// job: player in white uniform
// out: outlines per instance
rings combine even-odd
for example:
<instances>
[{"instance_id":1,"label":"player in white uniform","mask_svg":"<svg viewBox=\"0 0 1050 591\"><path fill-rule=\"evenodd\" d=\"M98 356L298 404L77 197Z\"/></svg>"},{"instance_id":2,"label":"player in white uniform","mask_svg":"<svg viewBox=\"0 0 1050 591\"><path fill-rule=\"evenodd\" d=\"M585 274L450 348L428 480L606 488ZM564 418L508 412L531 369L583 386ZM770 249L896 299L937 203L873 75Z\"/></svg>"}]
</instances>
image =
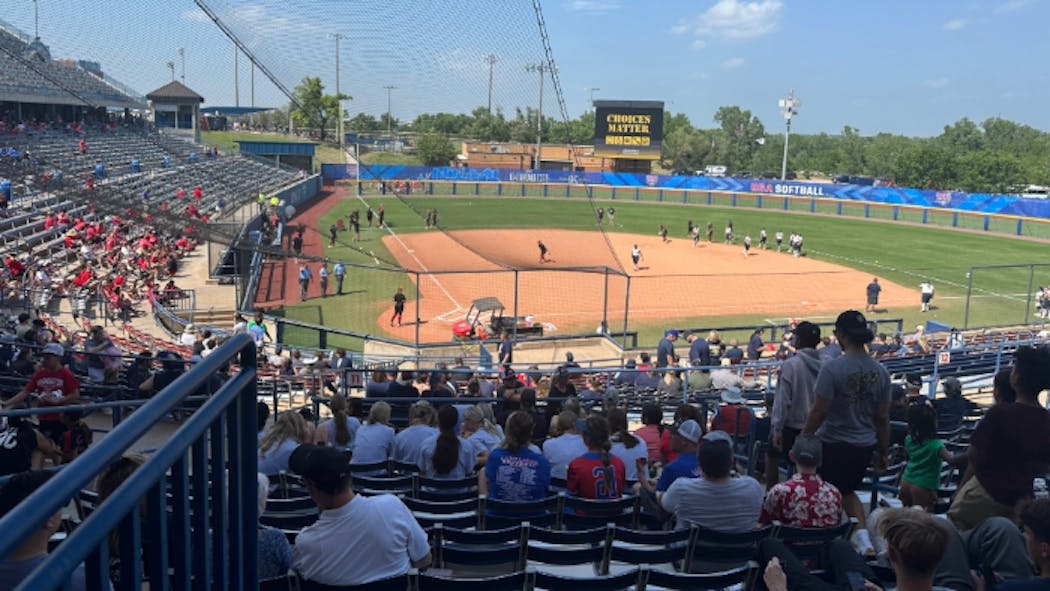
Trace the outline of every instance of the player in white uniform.
<instances>
[{"instance_id":1,"label":"player in white uniform","mask_svg":"<svg viewBox=\"0 0 1050 591\"><path fill-rule=\"evenodd\" d=\"M930 302L934 295L935 290L933 285L929 281L925 281L920 284L921 298L921 312L928 312L930 309Z\"/></svg>"},{"instance_id":2,"label":"player in white uniform","mask_svg":"<svg viewBox=\"0 0 1050 591\"><path fill-rule=\"evenodd\" d=\"M777 246L777 252L781 252L781 250L783 239L783 232L777 231L775 234L775 239Z\"/></svg>"},{"instance_id":3,"label":"player in white uniform","mask_svg":"<svg viewBox=\"0 0 1050 591\"><path fill-rule=\"evenodd\" d=\"M641 251L637 244L635 244L632 249L631 254L632 261L634 270L637 271L639 270L638 265L641 259L642 255Z\"/></svg>"}]
</instances>

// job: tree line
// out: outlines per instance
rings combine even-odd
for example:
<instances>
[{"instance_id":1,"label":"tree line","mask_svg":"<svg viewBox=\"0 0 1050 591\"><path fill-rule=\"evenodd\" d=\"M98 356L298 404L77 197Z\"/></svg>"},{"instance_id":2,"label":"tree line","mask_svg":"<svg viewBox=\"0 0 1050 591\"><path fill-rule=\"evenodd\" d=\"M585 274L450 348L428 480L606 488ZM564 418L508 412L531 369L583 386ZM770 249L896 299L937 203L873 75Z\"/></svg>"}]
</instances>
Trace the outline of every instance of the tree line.
<instances>
[{"instance_id":1,"label":"tree line","mask_svg":"<svg viewBox=\"0 0 1050 591\"><path fill-rule=\"evenodd\" d=\"M984 193L1011 192L1030 184L1050 186L1050 133L1001 118L990 118L980 123L965 118L945 127L938 136L922 138L885 133L866 135L848 125L838 134L791 134L788 167L801 177L810 175L875 177L902 186ZM711 127L698 127L683 113L664 112L661 167L669 172L688 174L710 165L725 165L731 175L746 172L755 176L780 170L784 138L780 129L768 129L756 115L737 106L723 106L714 113ZM424 164L446 165L458 150L450 138L492 142L535 143L537 128L535 108L516 108L510 117L501 110L477 107L469 114L423 113L409 122L365 113L347 114L343 129L363 133L393 131L414 133L417 154ZM335 126L336 97L324 94L319 78L306 78L294 91L301 107L290 111L295 124L320 130L322 142ZM588 145L594 142L594 113L589 111L567 122L544 116L542 134L544 143ZM275 114L287 121L288 112Z\"/></svg>"}]
</instances>

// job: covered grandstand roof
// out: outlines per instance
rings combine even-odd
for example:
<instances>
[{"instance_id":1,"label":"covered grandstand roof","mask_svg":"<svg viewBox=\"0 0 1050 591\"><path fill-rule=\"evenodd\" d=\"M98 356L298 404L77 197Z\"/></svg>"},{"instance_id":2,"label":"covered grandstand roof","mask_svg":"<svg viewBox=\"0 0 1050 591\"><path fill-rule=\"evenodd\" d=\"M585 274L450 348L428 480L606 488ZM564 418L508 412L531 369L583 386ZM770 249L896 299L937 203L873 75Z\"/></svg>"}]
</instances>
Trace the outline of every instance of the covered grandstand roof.
<instances>
[{"instance_id":1,"label":"covered grandstand roof","mask_svg":"<svg viewBox=\"0 0 1050 591\"><path fill-rule=\"evenodd\" d=\"M220 116L235 117L249 115L274 110L274 107L248 107L226 106L209 106L201 108L201 113L210 116Z\"/></svg>"},{"instance_id":2,"label":"covered grandstand roof","mask_svg":"<svg viewBox=\"0 0 1050 591\"><path fill-rule=\"evenodd\" d=\"M147 94L146 98L151 101L166 101L179 102L188 101L203 102L204 98L183 84L177 81L173 81Z\"/></svg>"}]
</instances>

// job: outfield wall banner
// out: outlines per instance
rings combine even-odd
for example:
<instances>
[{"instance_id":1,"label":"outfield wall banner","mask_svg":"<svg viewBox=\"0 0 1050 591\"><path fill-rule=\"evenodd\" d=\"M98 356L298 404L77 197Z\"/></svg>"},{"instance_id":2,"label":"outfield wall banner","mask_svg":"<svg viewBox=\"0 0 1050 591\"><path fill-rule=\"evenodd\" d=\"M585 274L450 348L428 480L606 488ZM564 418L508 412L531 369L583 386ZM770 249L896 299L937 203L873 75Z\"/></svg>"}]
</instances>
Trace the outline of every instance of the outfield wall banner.
<instances>
[{"instance_id":1,"label":"outfield wall banner","mask_svg":"<svg viewBox=\"0 0 1050 591\"><path fill-rule=\"evenodd\" d=\"M599 100L594 102L595 113L594 156L608 158L655 160L660 159L663 134L663 115L664 103L660 101L621 101Z\"/></svg>"},{"instance_id":2,"label":"outfield wall banner","mask_svg":"<svg viewBox=\"0 0 1050 591\"><path fill-rule=\"evenodd\" d=\"M368 181L390 181L394 180L594 185L728 193L746 193L785 197L789 196L822 198L895 205L937 208L980 214L998 214L1050 219L1050 200L1023 198L1014 195L984 194L845 184L687 176L651 175L623 173L590 173L549 170L530 170L452 167L384 166L362 167L361 178ZM324 164L321 175L327 180L352 179L357 171L353 165Z\"/></svg>"}]
</instances>

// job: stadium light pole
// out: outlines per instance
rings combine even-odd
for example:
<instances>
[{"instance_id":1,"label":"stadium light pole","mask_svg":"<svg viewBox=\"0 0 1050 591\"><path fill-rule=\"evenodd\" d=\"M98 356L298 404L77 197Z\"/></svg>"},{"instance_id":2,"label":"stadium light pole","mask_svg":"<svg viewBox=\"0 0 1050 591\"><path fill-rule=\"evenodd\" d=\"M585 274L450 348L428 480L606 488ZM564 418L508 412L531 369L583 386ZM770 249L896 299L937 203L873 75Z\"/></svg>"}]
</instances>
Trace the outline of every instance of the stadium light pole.
<instances>
[{"instance_id":1,"label":"stadium light pole","mask_svg":"<svg viewBox=\"0 0 1050 591\"><path fill-rule=\"evenodd\" d=\"M534 161L534 170L539 170L541 166L542 134L542 118L544 77L547 67L543 62L526 66L526 70L530 72L539 72L539 102L537 116L537 144L536 153Z\"/></svg>"},{"instance_id":2,"label":"stadium light pole","mask_svg":"<svg viewBox=\"0 0 1050 591\"><path fill-rule=\"evenodd\" d=\"M391 101L392 91L398 88L392 85L387 85L383 87L387 92L388 98L388 108L387 112L388 120L388 135L392 133L392 116Z\"/></svg>"},{"instance_id":3,"label":"stadium light pole","mask_svg":"<svg viewBox=\"0 0 1050 591\"><path fill-rule=\"evenodd\" d=\"M491 54L484 57L484 62L488 64L489 73L488 82L488 97L487 106L488 114L492 115L492 102L493 76L494 66L498 59L495 55Z\"/></svg>"},{"instance_id":4,"label":"stadium light pole","mask_svg":"<svg viewBox=\"0 0 1050 591\"><path fill-rule=\"evenodd\" d=\"M595 87L591 87L587 89L589 93L589 101L591 105L593 112L594 108L594 94L602 89Z\"/></svg>"},{"instance_id":5,"label":"stadium light pole","mask_svg":"<svg viewBox=\"0 0 1050 591\"><path fill-rule=\"evenodd\" d=\"M786 180L789 139L792 119L794 115L798 115L798 109L801 105L801 101L795 97L793 89L787 98L779 100L778 104L785 119L786 125L784 148L782 163L781 181Z\"/></svg>"},{"instance_id":6,"label":"stadium light pole","mask_svg":"<svg viewBox=\"0 0 1050 591\"><path fill-rule=\"evenodd\" d=\"M166 65L170 71L171 75L171 78L174 83L175 79L175 63L172 61L168 61Z\"/></svg>"},{"instance_id":7,"label":"stadium light pole","mask_svg":"<svg viewBox=\"0 0 1050 591\"><path fill-rule=\"evenodd\" d=\"M181 82L185 85L185 52L184 48L179 48L178 52L180 57L181 67Z\"/></svg>"},{"instance_id":8,"label":"stadium light pole","mask_svg":"<svg viewBox=\"0 0 1050 591\"><path fill-rule=\"evenodd\" d=\"M343 118L343 108L340 90L340 41L344 36L339 33L334 33L329 36L335 40L335 80L336 94L338 105L338 123L337 127L338 139L338 144L341 152L345 150L344 141Z\"/></svg>"}]
</instances>

